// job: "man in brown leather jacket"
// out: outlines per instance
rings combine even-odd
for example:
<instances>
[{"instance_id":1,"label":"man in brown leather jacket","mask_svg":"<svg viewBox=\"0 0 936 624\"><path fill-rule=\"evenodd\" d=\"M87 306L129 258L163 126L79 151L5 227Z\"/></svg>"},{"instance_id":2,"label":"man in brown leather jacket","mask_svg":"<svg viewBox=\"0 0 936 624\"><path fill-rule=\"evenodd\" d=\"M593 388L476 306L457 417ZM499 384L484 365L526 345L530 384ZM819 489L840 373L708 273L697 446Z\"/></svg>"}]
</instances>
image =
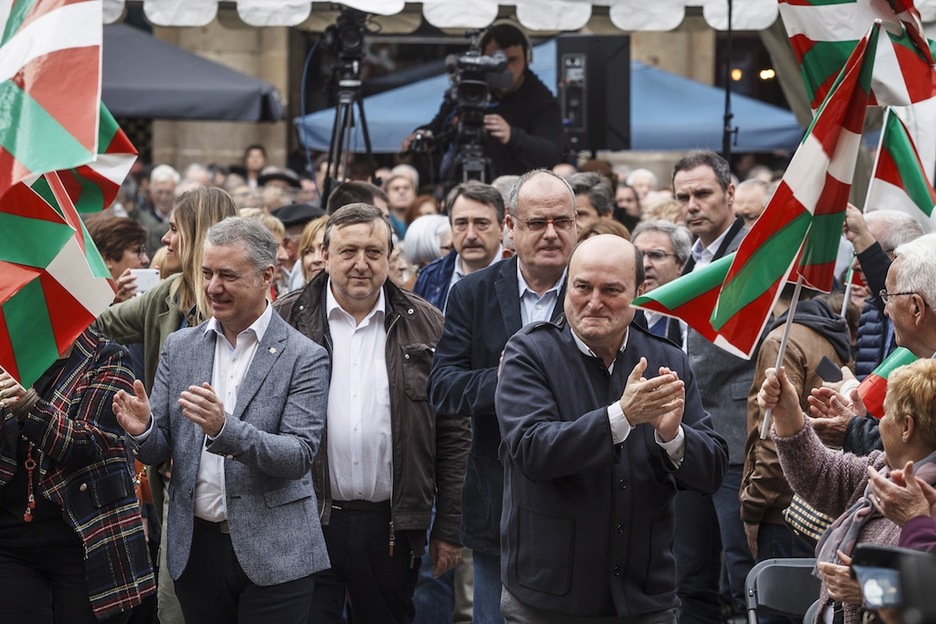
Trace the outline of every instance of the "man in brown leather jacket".
<instances>
[{"instance_id":1,"label":"man in brown leather jacket","mask_svg":"<svg viewBox=\"0 0 936 624\"><path fill-rule=\"evenodd\" d=\"M453 567L460 557L461 490L470 442L468 419L436 416L426 400L426 386L433 353L443 325L440 313L423 299L399 289L387 278L392 244L389 224L378 209L368 204L348 204L331 215L325 232L326 269L303 289L278 300L275 308L292 326L327 349L331 357L331 377L325 436L313 472L332 569L316 575L310 622L340 622L347 592L355 622L409 622L414 615L413 596L434 500L437 510L428 542L436 576Z\"/></svg>"}]
</instances>

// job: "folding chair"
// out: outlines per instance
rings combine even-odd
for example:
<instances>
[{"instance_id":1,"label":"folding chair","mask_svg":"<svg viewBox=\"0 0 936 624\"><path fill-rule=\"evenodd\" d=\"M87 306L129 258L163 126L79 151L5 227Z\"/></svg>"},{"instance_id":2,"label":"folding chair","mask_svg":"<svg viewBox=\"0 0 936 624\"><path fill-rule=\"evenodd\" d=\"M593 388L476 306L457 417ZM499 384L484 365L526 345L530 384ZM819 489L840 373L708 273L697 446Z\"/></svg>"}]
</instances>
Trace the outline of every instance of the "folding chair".
<instances>
[{"instance_id":1,"label":"folding chair","mask_svg":"<svg viewBox=\"0 0 936 624\"><path fill-rule=\"evenodd\" d=\"M812 575L816 563L815 558L786 558L765 560L752 568L746 579L746 607L750 624L757 624L757 614L774 614L792 617L803 617L811 605L819 596L821 581Z\"/></svg>"}]
</instances>

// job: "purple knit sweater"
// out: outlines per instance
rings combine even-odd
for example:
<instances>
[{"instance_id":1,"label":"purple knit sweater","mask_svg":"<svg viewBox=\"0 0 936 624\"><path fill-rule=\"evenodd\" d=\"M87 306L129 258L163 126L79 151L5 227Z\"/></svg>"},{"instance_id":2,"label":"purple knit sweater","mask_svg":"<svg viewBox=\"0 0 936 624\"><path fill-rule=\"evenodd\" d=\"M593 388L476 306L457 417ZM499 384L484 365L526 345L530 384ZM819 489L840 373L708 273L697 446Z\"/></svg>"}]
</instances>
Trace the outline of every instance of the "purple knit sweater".
<instances>
[{"instance_id":1,"label":"purple knit sweater","mask_svg":"<svg viewBox=\"0 0 936 624\"><path fill-rule=\"evenodd\" d=\"M823 445L807 420L806 426L793 437L778 437L775 430L771 432L776 445L782 469L793 490L819 511L834 517L839 516L862 496L868 483L866 467L870 465L879 470L886 465L883 451L874 451L868 456L858 456L830 450ZM858 543L869 543L886 545L898 545L901 528L875 511L860 531ZM858 624L861 619L861 604L844 604L844 624ZM824 602L829 599L827 586L823 581L820 598Z\"/></svg>"}]
</instances>

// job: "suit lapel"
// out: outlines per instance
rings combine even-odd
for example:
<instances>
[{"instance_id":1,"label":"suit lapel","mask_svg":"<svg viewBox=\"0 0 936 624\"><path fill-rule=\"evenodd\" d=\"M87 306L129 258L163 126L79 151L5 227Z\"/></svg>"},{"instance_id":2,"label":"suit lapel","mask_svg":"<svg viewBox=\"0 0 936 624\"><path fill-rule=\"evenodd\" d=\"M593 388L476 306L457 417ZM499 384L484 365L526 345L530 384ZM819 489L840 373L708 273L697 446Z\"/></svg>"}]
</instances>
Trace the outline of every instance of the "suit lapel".
<instances>
[{"instance_id":1,"label":"suit lapel","mask_svg":"<svg viewBox=\"0 0 936 624\"><path fill-rule=\"evenodd\" d=\"M276 360L283 352L287 335L285 322L274 312L269 325L259 345L241 386L237 391L237 399L233 417L241 419L244 411L265 381Z\"/></svg>"},{"instance_id":2,"label":"suit lapel","mask_svg":"<svg viewBox=\"0 0 936 624\"><path fill-rule=\"evenodd\" d=\"M517 267L518 261L516 256L500 264L498 277L494 284L495 290L507 336L510 337L522 327L522 318L520 312L519 287L517 277Z\"/></svg>"}]
</instances>

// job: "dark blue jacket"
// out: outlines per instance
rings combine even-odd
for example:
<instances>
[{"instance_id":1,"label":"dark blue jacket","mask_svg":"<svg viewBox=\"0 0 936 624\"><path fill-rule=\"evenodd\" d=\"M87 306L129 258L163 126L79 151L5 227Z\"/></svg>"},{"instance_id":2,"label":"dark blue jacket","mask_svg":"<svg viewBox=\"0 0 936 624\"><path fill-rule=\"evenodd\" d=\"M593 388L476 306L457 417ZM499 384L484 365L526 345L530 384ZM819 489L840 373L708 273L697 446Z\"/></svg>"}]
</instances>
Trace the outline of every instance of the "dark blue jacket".
<instances>
[{"instance_id":1,"label":"dark blue jacket","mask_svg":"<svg viewBox=\"0 0 936 624\"><path fill-rule=\"evenodd\" d=\"M888 328L890 321L886 318L876 302L877 297L873 297L865 305L862 311L857 332L855 350L855 371L857 379L862 380L869 374L895 349L896 345L892 335L891 340L887 340Z\"/></svg>"},{"instance_id":2,"label":"dark blue jacket","mask_svg":"<svg viewBox=\"0 0 936 624\"><path fill-rule=\"evenodd\" d=\"M728 464L726 441L713 429L712 419L705 410L687 357L678 347L631 324L625 350L618 355L610 374L601 360L580 352L563 318L557 324L537 323L524 327L507 342L496 394L496 405L503 441L499 453L505 468L504 516L501 522L503 584L521 601L539 609L575 616L628 616L676 607L676 564L672 549L675 529L673 499L679 489L711 494L721 486ZM651 424L637 424L621 444L613 444L607 406L621 397L630 373L641 357L647 357L649 373L663 366L673 369L685 383L685 407L682 419L686 453L678 469L655 440Z\"/></svg>"},{"instance_id":3,"label":"dark blue jacket","mask_svg":"<svg viewBox=\"0 0 936 624\"><path fill-rule=\"evenodd\" d=\"M426 300L441 311L445 309L449 288L454 271L457 254L453 252L432 262L420 270L412 291Z\"/></svg>"},{"instance_id":4,"label":"dark blue jacket","mask_svg":"<svg viewBox=\"0 0 936 624\"><path fill-rule=\"evenodd\" d=\"M496 416L494 399L499 361L507 340L522 327L517 273L519 261L514 257L464 277L451 289L442 334L437 345L428 385L428 400L439 416L470 416L472 429L471 449L463 487L462 540L465 546L496 557L500 552L500 524L503 494L504 470L497 453L501 438ZM565 290L563 286L553 313L553 320L562 315Z\"/></svg>"}]
</instances>

